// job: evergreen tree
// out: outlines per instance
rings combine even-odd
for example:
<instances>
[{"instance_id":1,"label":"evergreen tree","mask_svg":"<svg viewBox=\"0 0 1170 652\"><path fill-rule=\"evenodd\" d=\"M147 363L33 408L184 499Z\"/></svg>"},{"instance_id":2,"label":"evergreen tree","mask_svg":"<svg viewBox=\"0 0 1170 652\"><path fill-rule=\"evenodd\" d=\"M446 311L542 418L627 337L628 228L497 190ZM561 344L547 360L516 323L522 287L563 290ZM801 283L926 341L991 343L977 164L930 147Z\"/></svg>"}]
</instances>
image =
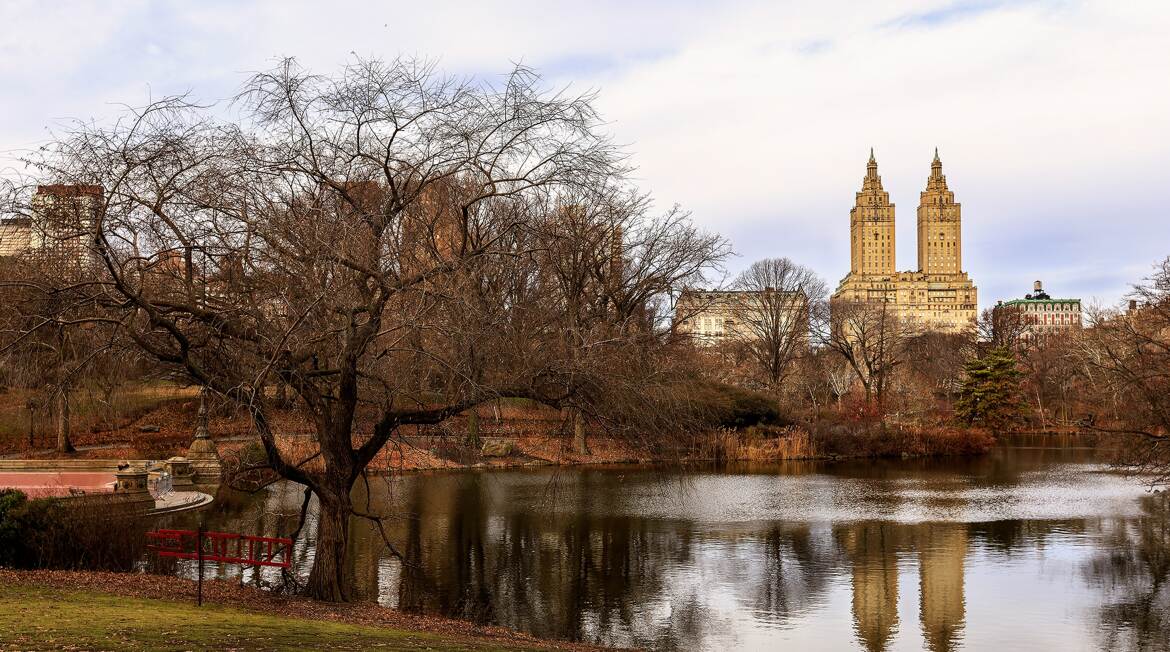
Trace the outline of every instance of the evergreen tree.
<instances>
[{"instance_id":1,"label":"evergreen tree","mask_svg":"<svg viewBox=\"0 0 1170 652\"><path fill-rule=\"evenodd\" d=\"M977 423L993 429L1001 428L1016 420L1021 412L1020 381L1022 374L1017 368L1015 354L1007 347L996 347L987 352L986 356L973 358L965 366L965 378L960 388L956 409L957 416L970 425Z\"/></svg>"}]
</instances>

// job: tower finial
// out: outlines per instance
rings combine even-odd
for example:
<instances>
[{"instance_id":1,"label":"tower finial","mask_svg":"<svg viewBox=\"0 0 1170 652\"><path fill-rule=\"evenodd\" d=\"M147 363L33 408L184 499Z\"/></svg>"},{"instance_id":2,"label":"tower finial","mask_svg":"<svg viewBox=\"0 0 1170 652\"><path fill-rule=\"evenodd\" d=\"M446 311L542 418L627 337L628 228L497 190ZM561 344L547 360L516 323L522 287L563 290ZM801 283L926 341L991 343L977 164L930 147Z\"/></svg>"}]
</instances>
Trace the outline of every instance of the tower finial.
<instances>
[{"instance_id":1,"label":"tower finial","mask_svg":"<svg viewBox=\"0 0 1170 652\"><path fill-rule=\"evenodd\" d=\"M877 170L877 165L872 146L870 149L870 156L866 168L867 166L866 178L872 180L878 179Z\"/></svg>"},{"instance_id":2,"label":"tower finial","mask_svg":"<svg viewBox=\"0 0 1170 652\"><path fill-rule=\"evenodd\" d=\"M937 145L934 149L934 160L936 161L940 161L938 149Z\"/></svg>"}]
</instances>

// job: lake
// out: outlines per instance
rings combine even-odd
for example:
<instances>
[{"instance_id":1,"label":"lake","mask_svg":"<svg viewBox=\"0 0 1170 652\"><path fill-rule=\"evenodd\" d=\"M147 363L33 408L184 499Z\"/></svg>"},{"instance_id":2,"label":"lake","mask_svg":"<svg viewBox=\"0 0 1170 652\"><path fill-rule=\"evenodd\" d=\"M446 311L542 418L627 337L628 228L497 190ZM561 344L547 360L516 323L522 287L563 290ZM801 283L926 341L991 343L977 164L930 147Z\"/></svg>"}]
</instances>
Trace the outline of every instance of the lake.
<instances>
[{"instance_id":1,"label":"lake","mask_svg":"<svg viewBox=\"0 0 1170 652\"><path fill-rule=\"evenodd\" d=\"M1090 449L1001 446L982 459L812 462L691 469L599 467L420 473L373 481L356 492L358 508L393 516L383 524L392 553L371 521L354 520L354 579L361 596L396 608L436 613L516 628L542 636L649 649L940 650L1157 650L1170 646L1170 510L1166 493L1150 493L1140 480L1113 473ZM295 526L303 495L301 487L283 482L252 496L229 496L203 515L209 528L287 536ZM312 553L312 521L294 555L306 570Z\"/></svg>"}]
</instances>

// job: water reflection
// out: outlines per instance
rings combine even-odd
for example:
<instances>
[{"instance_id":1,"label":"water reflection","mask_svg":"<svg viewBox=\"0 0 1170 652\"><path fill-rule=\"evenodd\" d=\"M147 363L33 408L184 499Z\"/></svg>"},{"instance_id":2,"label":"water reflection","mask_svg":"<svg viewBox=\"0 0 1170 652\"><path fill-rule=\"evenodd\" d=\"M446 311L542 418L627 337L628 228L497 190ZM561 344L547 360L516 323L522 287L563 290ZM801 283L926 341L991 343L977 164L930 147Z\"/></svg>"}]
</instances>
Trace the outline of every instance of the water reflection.
<instances>
[{"instance_id":1,"label":"water reflection","mask_svg":"<svg viewBox=\"0 0 1170 652\"><path fill-rule=\"evenodd\" d=\"M1100 547L1085 565L1085 577L1090 584L1099 588L1105 595L1099 614L1101 647L1109 649L1161 650L1170 647L1170 544L1170 495L1162 494L1145 497L1142 501L1145 514L1140 518L1110 527L1105 536L1105 544Z\"/></svg>"},{"instance_id":2,"label":"water reflection","mask_svg":"<svg viewBox=\"0 0 1170 652\"><path fill-rule=\"evenodd\" d=\"M852 565L852 610L855 630L865 649L873 651L886 649L898 627L898 570L897 557L900 529L892 524L866 523L860 525L838 528L839 538L848 554Z\"/></svg>"},{"instance_id":3,"label":"water reflection","mask_svg":"<svg viewBox=\"0 0 1170 652\"><path fill-rule=\"evenodd\" d=\"M936 650L1004 648L1163 649L1170 637L1170 558L1167 541L1170 508L1164 495L1151 496L1135 481L1107 473L1081 450L1004 449L985 459L955 462L864 463L662 471L629 468L559 471L421 474L372 483L354 498L396 518L386 521L386 533L401 558L390 553L369 521L354 520L354 579L360 594L392 606L505 625L549 637L657 649L768 649L787 644L797 649ZM255 497L220 504L217 527L281 535L294 528L302 492L283 484ZM297 559L312 557L311 523Z\"/></svg>"}]
</instances>

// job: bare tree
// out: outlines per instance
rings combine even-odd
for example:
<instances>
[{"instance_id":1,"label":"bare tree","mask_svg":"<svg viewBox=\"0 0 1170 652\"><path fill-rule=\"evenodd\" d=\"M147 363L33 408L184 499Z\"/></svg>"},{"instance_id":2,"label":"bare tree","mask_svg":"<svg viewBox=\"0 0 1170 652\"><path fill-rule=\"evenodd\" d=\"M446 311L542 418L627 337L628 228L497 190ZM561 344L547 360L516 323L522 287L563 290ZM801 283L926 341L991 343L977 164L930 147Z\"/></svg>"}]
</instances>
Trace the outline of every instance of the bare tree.
<instances>
[{"instance_id":1,"label":"bare tree","mask_svg":"<svg viewBox=\"0 0 1170 652\"><path fill-rule=\"evenodd\" d=\"M836 404L840 406L843 398L847 395L855 380L855 376L851 365L842 356L830 351L831 355L825 356L823 370L828 386Z\"/></svg>"},{"instance_id":2,"label":"bare tree","mask_svg":"<svg viewBox=\"0 0 1170 652\"><path fill-rule=\"evenodd\" d=\"M1028 315L1018 306L1000 304L982 312L976 326L978 339L990 348L997 348L1004 347L1014 350L1018 350L1023 347L1031 330L1031 324L1028 319Z\"/></svg>"},{"instance_id":3,"label":"bare tree","mask_svg":"<svg viewBox=\"0 0 1170 652\"><path fill-rule=\"evenodd\" d=\"M866 401L875 400L880 404L884 401L888 383L895 368L904 362L908 345L915 333L913 325L899 318L891 305L883 301L856 301L834 300L828 307L828 316L822 319L821 335L824 346L837 353L847 362L864 389Z\"/></svg>"},{"instance_id":4,"label":"bare tree","mask_svg":"<svg viewBox=\"0 0 1170 652\"><path fill-rule=\"evenodd\" d=\"M1024 373L1024 388L1030 405L1034 407L1034 421L1039 428L1046 429L1052 424L1069 424L1072 419L1071 414L1073 397L1081 392L1077 391L1079 387L1086 387L1082 364L1077 355L1082 332L1078 330L1050 333L1031 340L1019 355L1021 369Z\"/></svg>"},{"instance_id":5,"label":"bare tree","mask_svg":"<svg viewBox=\"0 0 1170 652\"><path fill-rule=\"evenodd\" d=\"M534 73L519 67L498 88L457 81L413 61L357 60L333 78L307 74L291 60L250 80L238 99L239 121L219 122L185 98L169 98L135 111L108 129L83 123L52 145L39 164L44 175L60 183L99 183L107 190L91 241L104 270L101 282L60 288L21 283L41 292L69 293L110 313L100 318L123 330L145 354L246 407L274 473L307 486L319 500L316 551L305 591L322 600L350 599L347 577L351 489L385 445L405 427L435 423L500 396L527 397L555 407L582 407L620 423L633 409L606 409L614 398L652 400L669 392L639 381L653 378L651 365L667 358L653 334L632 326L673 284L693 280L721 257L724 244L690 230L678 212L656 222L643 210L627 211L627 234L637 234L626 248L622 282L598 283L610 313L606 327L566 344L565 293L549 280L549 230L579 194L624 184L620 155L603 135L590 98L546 93ZM313 426L313 451L296 458L272 424L269 385L288 387Z\"/></svg>"},{"instance_id":6,"label":"bare tree","mask_svg":"<svg viewBox=\"0 0 1170 652\"><path fill-rule=\"evenodd\" d=\"M547 283L546 303L559 318L553 330L562 356L574 362L573 396L567 400L575 453L588 454L586 417L602 418L606 410L601 407L625 404L614 390L614 369L637 370L635 377L665 372L672 364L656 370L643 364L653 358L647 347L656 347L669 340L667 303L688 285L698 283L729 253L729 246L722 237L697 230L690 223L688 214L675 207L656 217L647 196L609 185L581 189L552 198L539 227L539 262ZM624 413L623 422L639 422L643 406ZM634 387L623 390L638 393Z\"/></svg>"},{"instance_id":7,"label":"bare tree","mask_svg":"<svg viewBox=\"0 0 1170 652\"><path fill-rule=\"evenodd\" d=\"M1131 310L1125 311L1092 310L1089 314L1089 327L1075 340L1079 359L1088 377L1088 387L1094 390L1103 405L1114 404L1111 414L1091 414L1081 424L1097 431L1129 435L1137 438L1129 459L1134 466L1154 473L1155 482L1170 481L1170 257L1157 266L1153 275L1133 290Z\"/></svg>"},{"instance_id":8,"label":"bare tree","mask_svg":"<svg viewBox=\"0 0 1170 652\"><path fill-rule=\"evenodd\" d=\"M43 394L43 400L36 402L47 406L52 418L57 452L73 453L74 396L78 388L91 381L116 375L125 362L115 363L115 355L119 350L118 330L102 320L96 320L93 304L69 292L57 293L35 291L29 288L85 287L92 279L67 272L72 261L40 251L31 251L8 259L0 269L0 283L9 279L22 279L23 286L4 283L0 287L0 356L20 385Z\"/></svg>"},{"instance_id":9,"label":"bare tree","mask_svg":"<svg viewBox=\"0 0 1170 652\"><path fill-rule=\"evenodd\" d=\"M908 338L905 347L906 364L902 375L914 389L911 393L921 399L945 399L953 397L958 392L964 373L964 367L968 360L977 353L974 332L970 329L957 332L946 332L924 329Z\"/></svg>"},{"instance_id":10,"label":"bare tree","mask_svg":"<svg viewBox=\"0 0 1170 652\"><path fill-rule=\"evenodd\" d=\"M735 288L745 293L741 308L736 316L740 322L735 330L740 344L762 373L769 388L775 392L779 392L785 380L794 369L794 362L808 353L811 341L810 330L810 306L823 302L827 296L827 286L813 271L786 258L770 258L755 262L738 277Z\"/></svg>"}]
</instances>

